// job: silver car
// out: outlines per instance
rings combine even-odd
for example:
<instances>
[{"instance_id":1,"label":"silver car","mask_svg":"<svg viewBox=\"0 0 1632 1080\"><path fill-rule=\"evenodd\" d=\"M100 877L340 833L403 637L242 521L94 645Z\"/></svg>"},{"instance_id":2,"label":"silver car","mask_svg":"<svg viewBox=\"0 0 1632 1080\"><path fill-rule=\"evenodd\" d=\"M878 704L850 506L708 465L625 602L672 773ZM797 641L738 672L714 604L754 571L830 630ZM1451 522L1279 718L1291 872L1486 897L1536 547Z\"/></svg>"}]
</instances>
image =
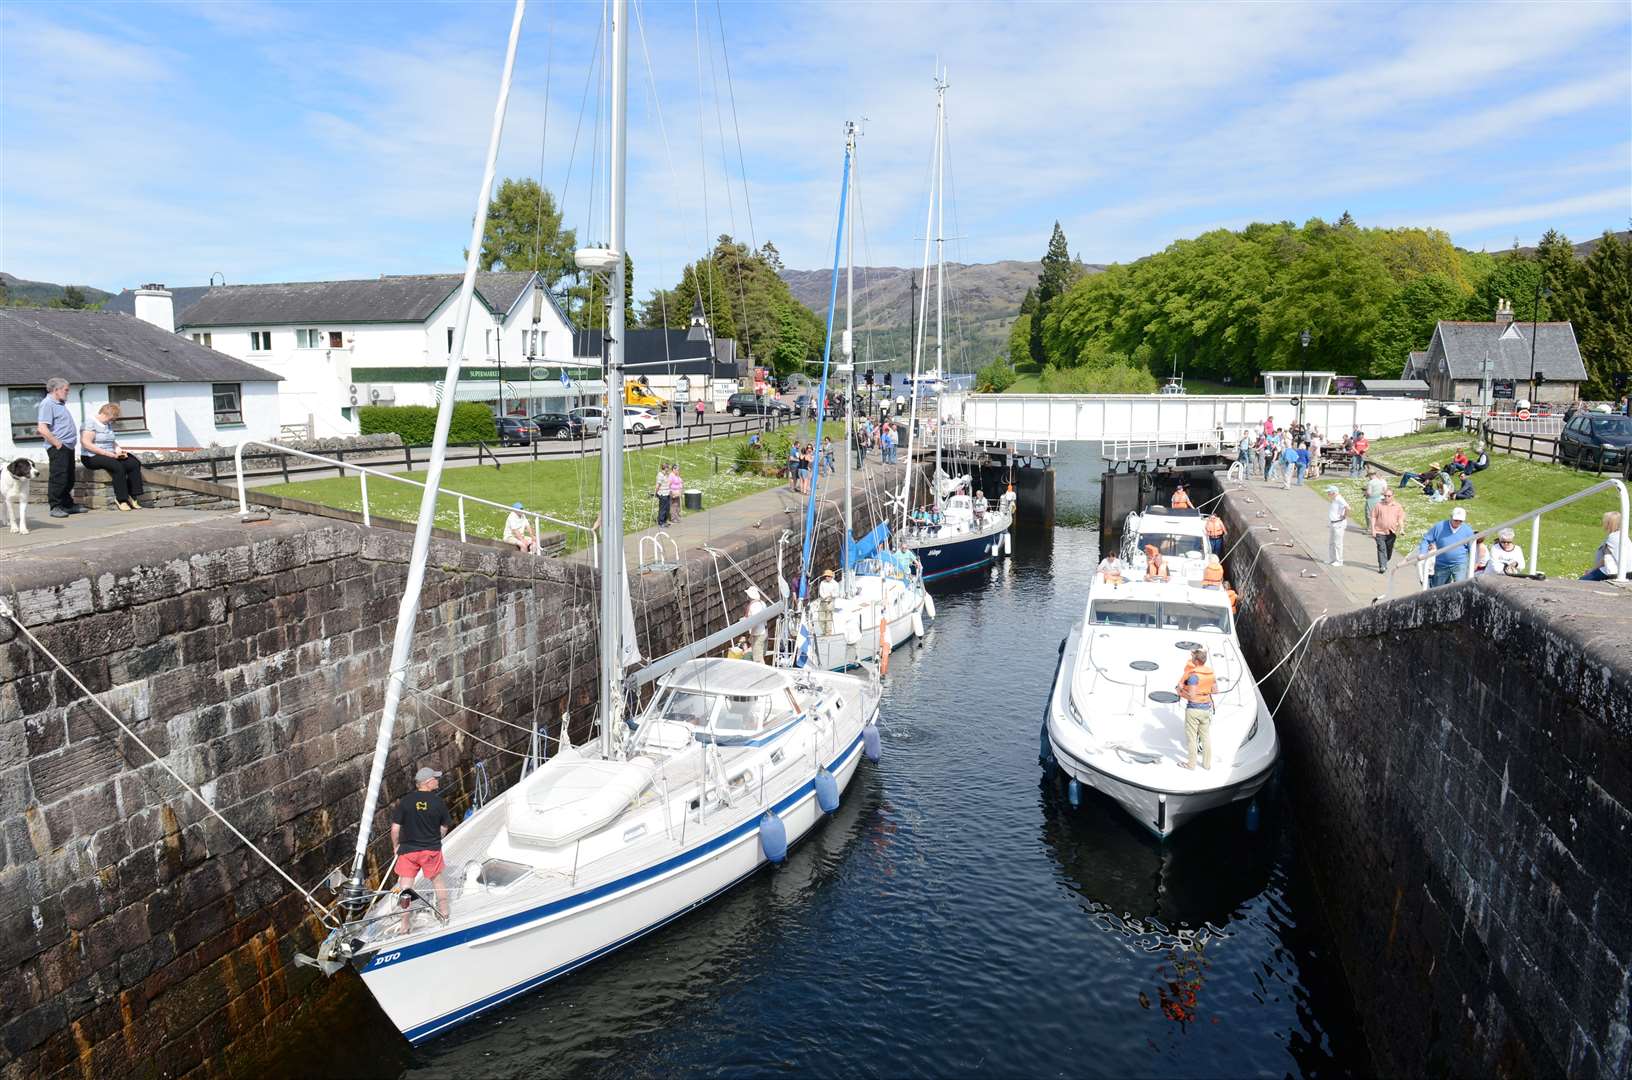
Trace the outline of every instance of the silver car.
<instances>
[{"instance_id":1,"label":"silver car","mask_svg":"<svg viewBox=\"0 0 1632 1080\"><path fill-rule=\"evenodd\" d=\"M581 421L584 433L588 435L597 435L605 425L605 410L600 407L589 406L576 408L569 412L569 416Z\"/></svg>"}]
</instances>

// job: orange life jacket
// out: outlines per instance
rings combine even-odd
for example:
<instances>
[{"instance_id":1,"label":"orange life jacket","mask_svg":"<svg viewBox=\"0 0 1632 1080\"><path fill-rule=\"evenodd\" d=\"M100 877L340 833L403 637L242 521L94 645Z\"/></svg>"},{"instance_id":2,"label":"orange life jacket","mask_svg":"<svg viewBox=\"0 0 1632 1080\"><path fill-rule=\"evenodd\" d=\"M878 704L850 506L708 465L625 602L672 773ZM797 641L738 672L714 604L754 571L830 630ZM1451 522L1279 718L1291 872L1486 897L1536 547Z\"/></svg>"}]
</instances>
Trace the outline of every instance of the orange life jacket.
<instances>
[{"instance_id":1,"label":"orange life jacket","mask_svg":"<svg viewBox=\"0 0 1632 1080\"><path fill-rule=\"evenodd\" d=\"M1215 515L1211 515L1206 521L1205 526L1205 532L1208 537L1213 538L1221 538L1225 533L1225 528L1222 520Z\"/></svg>"},{"instance_id":2,"label":"orange life jacket","mask_svg":"<svg viewBox=\"0 0 1632 1080\"><path fill-rule=\"evenodd\" d=\"M1146 580L1169 580L1169 575L1165 560L1153 559L1147 559Z\"/></svg>"},{"instance_id":3,"label":"orange life jacket","mask_svg":"<svg viewBox=\"0 0 1632 1080\"><path fill-rule=\"evenodd\" d=\"M1237 609L1238 593L1232 588L1225 586L1232 612L1235 613Z\"/></svg>"},{"instance_id":4,"label":"orange life jacket","mask_svg":"<svg viewBox=\"0 0 1632 1080\"><path fill-rule=\"evenodd\" d=\"M1192 661L1188 661L1180 681L1180 694L1187 701L1198 704L1211 704L1216 682L1212 669L1207 664L1197 665ZM1189 686L1188 681L1194 675L1197 679L1196 686Z\"/></svg>"},{"instance_id":5,"label":"orange life jacket","mask_svg":"<svg viewBox=\"0 0 1632 1080\"><path fill-rule=\"evenodd\" d=\"M1180 488L1175 491L1170 503L1170 507L1174 509L1180 509L1193 508L1193 505L1184 489Z\"/></svg>"},{"instance_id":6,"label":"orange life jacket","mask_svg":"<svg viewBox=\"0 0 1632 1080\"><path fill-rule=\"evenodd\" d=\"M1222 585L1223 581L1223 569L1221 565L1208 564L1204 567L1203 580L1204 585Z\"/></svg>"}]
</instances>

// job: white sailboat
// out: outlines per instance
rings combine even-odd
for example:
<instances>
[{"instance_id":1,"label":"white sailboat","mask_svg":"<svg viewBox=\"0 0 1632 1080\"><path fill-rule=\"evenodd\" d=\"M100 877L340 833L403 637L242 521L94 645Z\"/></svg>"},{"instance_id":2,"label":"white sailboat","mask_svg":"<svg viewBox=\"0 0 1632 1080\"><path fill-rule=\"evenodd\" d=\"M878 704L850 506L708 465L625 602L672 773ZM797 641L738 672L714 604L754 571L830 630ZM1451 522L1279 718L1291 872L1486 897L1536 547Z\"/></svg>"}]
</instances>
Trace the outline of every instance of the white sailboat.
<instances>
[{"instance_id":1,"label":"white sailboat","mask_svg":"<svg viewBox=\"0 0 1632 1080\"><path fill-rule=\"evenodd\" d=\"M854 503L852 474L854 415L854 350L853 327L854 269L854 219L849 210L853 191L857 131L853 122L846 124L846 167L845 204L840 211L846 254L845 326L841 338L841 361L837 367L846 390L846 443L843 474L845 536L843 567L832 582L819 584L815 600L805 606L801 620L808 664L831 670L844 670L887 657L889 652L924 632L925 620L934 616L933 602L928 598L918 560L911 553L891 550L888 522L882 523L858 544L854 541Z\"/></svg>"},{"instance_id":2,"label":"white sailboat","mask_svg":"<svg viewBox=\"0 0 1632 1080\"><path fill-rule=\"evenodd\" d=\"M808 669L792 672L744 660L707 659L706 652L782 611L779 603L631 676L625 671L622 607L626 569L623 539L622 428L608 426L602 451L599 741L559 752L449 832L442 845L451 900L446 917L421 895L430 891L421 880L403 894L368 885L366 857L409 658L454 393L445 393L396 633L376 752L349 882L341 895L346 921L325 940L314 963L331 972L350 964L402 1034L417 1043L589 962L687 913L782 855L838 803L864 753L877 759L877 680ZM628 13L626 0L612 0L611 247L580 250L579 265L604 276L608 294L606 385L622 387ZM456 381L461 350L524 2L518 0L459 307L447 383ZM623 715L627 695L655 681L657 691L632 722Z\"/></svg>"},{"instance_id":3,"label":"white sailboat","mask_svg":"<svg viewBox=\"0 0 1632 1080\"><path fill-rule=\"evenodd\" d=\"M933 372L927 380L920 375L927 315L928 288L921 295L917 339L915 343L906 474L901 494L901 547L917 556L925 582L982 569L1011 550L1010 530L1016 501L1011 489L994 500L974 489L970 476L949 476L944 469L943 442L944 423L934 420L935 451L929 504L916 510L911 505L915 467L914 451L920 386L927 382L940 388L945 386L943 363L945 262L944 255L945 103L947 82L938 77L933 182L925 236L924 273L928 280L930 236L934 236L935 254L936 335Z\"/></svg>"}]
</instances>

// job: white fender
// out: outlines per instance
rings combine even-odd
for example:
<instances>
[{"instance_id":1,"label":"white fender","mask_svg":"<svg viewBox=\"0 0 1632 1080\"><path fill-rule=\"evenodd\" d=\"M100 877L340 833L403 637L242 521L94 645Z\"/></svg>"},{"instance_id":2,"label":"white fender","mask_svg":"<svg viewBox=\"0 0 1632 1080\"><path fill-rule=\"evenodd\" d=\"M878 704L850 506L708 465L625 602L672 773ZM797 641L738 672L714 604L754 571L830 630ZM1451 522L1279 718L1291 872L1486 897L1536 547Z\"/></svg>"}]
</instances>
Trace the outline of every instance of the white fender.
<instances>
[{"instance_id":1,"label":"white fender","mask_svg":"<svg viewBox=\"0 0 1632 1080\"><path fill-rule=\"evenodd\" d=\"M1012 537L1010 533L1006 531L1003 534L1003 540L1004 554L1007 556L1012 555Z\"/></svg>"},{"instance_id":2,"label":"white fender","mask_svg":"<svg viewBox=\"0 0 1632 1080\"><path fill-rule=\"evenodd\" d=\"M932 596L926 591L923 592L923 610L931 620L936 617L936 611Z\"/></svg>"},{"instance_id":3,"label":"white fender","mask_svg":"<svg viewBox=\"0 0 1632 1080\"><path fill-rule=\"evenodd\" d=\"M925 629L921 613L915 611L912 616L912 629L915 636L923 637L925 633Z\"/></svg>"}]
</instances>

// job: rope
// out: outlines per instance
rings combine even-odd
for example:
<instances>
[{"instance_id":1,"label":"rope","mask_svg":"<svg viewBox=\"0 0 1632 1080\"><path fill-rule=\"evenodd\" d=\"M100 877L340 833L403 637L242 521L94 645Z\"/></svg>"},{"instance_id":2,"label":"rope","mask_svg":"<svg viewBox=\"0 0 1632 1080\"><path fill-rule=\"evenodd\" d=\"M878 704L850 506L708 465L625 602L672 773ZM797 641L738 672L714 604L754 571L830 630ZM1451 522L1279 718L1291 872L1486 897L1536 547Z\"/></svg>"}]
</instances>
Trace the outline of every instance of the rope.
<instances>
[{"instance_id":1,"label":"rope","mask_svg":"<svg viewBox=\"0 0 1632 1080\"><path fill-rule=\"evenodd\" d=\"M48 648L24 625L7 604L0 602L0 614L9 619L22 635L80 690L82 694L128 736L210 814L218 820L236 837L304 898L318 913L325 925L336 927L326 907L216 809L165 760L155 753L142 738L116 715Z\"/></svg>"},{"instance_id":2,"label":"rope","mask_svg":"<svg viewBox=\"0 0 1632 1080\"><path fill-rule=\"evenodd\" d=\"M1327 615L1324 608L1310 624L1302 636L1285 657L1259 681L1260 687L1282 664L1299 650L1299 645L1312 640L1311 635L1315 627ZM1311 649L1306 646L1299 657L1298 662L1294 665L1282 694L1270 714L1273 720L1287 696L1299 670L1303 659Z\"/></svg>"}]
</instances>

